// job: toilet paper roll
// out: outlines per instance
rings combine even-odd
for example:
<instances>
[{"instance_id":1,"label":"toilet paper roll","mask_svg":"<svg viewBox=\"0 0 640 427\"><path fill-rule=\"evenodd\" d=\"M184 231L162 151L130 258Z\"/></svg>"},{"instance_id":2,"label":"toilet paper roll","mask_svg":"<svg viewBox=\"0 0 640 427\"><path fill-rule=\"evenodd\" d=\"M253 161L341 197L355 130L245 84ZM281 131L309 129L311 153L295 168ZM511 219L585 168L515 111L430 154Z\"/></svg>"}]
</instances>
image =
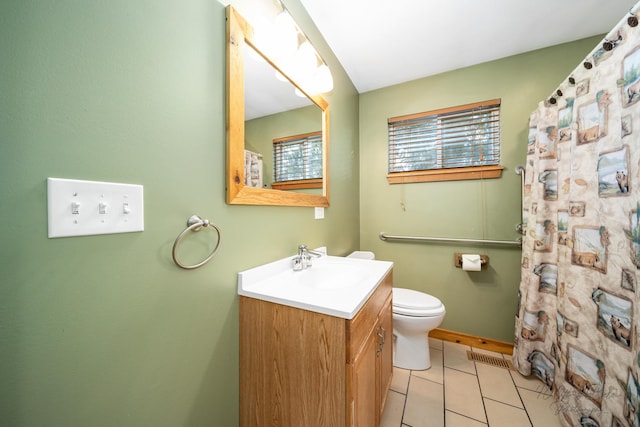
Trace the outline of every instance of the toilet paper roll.
<instances>
[{"instance_id":1,"label":"toilet paper roll","mask_svg":"<svg viewBox=\"0 0 640 427\"><path fill-rule=\"evenodd\" d=\"M480 271L482 266L480 254L462 254L462 269L466 271Z\"/></svg>"}]
</instances>

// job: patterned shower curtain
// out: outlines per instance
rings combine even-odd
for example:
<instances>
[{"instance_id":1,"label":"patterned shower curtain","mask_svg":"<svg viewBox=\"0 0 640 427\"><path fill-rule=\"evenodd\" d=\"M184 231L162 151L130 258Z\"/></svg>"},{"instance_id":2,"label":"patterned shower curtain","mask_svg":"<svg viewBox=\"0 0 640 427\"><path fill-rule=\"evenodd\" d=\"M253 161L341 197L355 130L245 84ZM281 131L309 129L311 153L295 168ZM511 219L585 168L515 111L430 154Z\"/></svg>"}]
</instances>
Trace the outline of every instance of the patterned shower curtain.
<instances>
[{"instance_id":1,"label":"patterned shower curtain","mask_svg":"<svg viewBox=\"0 0 640 427\"><path fill-rule=\"evenodd\" d=\"M605 38L573 72L550 98L542 102L531 115L524 192L523 220L525 226L513 362L522 375L536 375L555 398L553 404L564 426L640 426L640 348L638 340L640 328L640 207L638 202L640 190L640 28L633 14L637 4Z\"/></svg>"}]
</instances>

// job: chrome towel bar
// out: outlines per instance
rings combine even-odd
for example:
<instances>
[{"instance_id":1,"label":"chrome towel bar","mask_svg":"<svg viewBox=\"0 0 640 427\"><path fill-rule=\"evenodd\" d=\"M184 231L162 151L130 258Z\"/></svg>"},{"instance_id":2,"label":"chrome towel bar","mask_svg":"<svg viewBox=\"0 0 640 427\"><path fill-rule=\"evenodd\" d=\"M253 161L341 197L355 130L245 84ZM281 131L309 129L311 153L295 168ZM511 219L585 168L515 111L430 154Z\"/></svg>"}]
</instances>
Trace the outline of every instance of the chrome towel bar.
<instances>
[{"instance_id":1,"label":"chrome towel bar","mask_svg":"<svg viewBox=\"0 0 640 427\"><path fill-rule=\"evenodd\" d=\"M491 245L508 246L521 247L522 243L521 237L513 241L507 240L496 240L474 239L452 238L430 237L407 236L395 235L389 235L384 232L379 232L379 238L384 241L391 240L401 240L406 241L427 242L453 243L468 244L482 244Z\"/></svg>"}]
</instances>

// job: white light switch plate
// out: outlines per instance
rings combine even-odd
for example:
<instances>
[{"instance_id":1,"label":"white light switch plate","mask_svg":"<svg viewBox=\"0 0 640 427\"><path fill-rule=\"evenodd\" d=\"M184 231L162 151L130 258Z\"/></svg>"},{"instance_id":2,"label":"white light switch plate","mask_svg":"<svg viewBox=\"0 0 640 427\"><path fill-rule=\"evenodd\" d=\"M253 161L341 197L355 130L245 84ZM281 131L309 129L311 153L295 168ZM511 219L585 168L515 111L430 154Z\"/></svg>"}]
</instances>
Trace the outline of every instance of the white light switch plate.
<instances>
[{"instance_id":1,"label":"white light switch plate","mask_svg":"<svg viewBox=\"0 0 640 427\"><path fill-rule=\"evenodd\" d=\"M324 207L315 207L315 209L314 213L315 219L324 219Z\"/></svg>"},{"instance_id":2,"label":"white light switch plate","mask_svg":"<svg viewBox=\"0 0 640 427\"><path fill-rule=\"evenodd\" d=\"M48 178L47 182L48 208L48 238L90 235L135 232L144 230L143 186L139 185L54 178Z\"/></svg>"}]
</instances>

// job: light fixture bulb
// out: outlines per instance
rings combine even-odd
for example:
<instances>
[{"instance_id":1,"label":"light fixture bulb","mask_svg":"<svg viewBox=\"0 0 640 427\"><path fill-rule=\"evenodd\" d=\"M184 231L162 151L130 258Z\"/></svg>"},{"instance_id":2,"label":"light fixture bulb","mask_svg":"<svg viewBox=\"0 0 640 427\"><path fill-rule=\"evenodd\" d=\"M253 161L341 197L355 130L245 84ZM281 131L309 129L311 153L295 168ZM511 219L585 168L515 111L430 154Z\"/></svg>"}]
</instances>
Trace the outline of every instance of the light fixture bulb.
<instances>
[{"instance_id":1,"label":"light fixture bulb","mask_svg":"<svg viewBox=\"0 0 640 427\"><path fill-rule=\"evenodd\" d=\"M327 65L324 63L318 67L304 79L302 81L302 85L309 94L313 96L318 94L331 92L333 89L333 79L330 70Z\"/></svg>"},{"instance_id":2,"label":"light fixture bulb","mask_svg":"<svg viewBox=\"0 0 640 427\"><path fill-rule=\"evenodd\" d=\"M307 40L302 43L298 49L296 61L300 72L309 73L313 72L316 69L318 62L316 51L308 40Z\"/></svg>"},{"instance_id":3,"label":"light fixture bulb","mask_svg":"<svg viewBox=\"0 0 640 427\"><path fill-rule=\"evenodd\" d=\"M318 93L327 93L333 91L333 80L331 72L328 66L324 63L317 68L313 81L315 87Z\"/></svg>"},{"instance_id":4,"label":"light fixture bulb","mask_svg":"<svg viewBox=\"0 0 640 427\"><path fill-rule=\"evenodd\" d=\"M286 10L276 16L273 31L274 37L272 41L274 43L273 50L275 52L276 57L285 60L290 60L295 54L298 43L298 31L295 22Z\"/></svg>"},{"instance_id":5,"label":"light fixture bulb","mask_svg":"<svg viewBox=\"0 0 640 427\"><path fill-rule=\"evenodd\" d=\"M272 26L265 18L259 18L253 28L253 32L252 41L257 49L269 56L273 53L273 47L276 43L273 35ZM251 55L254 58L264 60L255 50Z\"/></svg>"},{"instance_id":6,"label":"light fixture bulb","mask_svg":"<svg viewBox=\"0 0 640 427\"><path fill-rule=\"evenodd\" d=\"M289 83L289 81L281 72L276 70L275 73L276 78L280 81L284 82Z\"/></svg>"},{"instance_id":7,"label":"light fixture bulb","mask_svg":"<svg viewBox=\"0 0 640 427\"><path fill-rule=\"evenodd\" d=\"M296 24L290 14L285 10L284 10L278 14L275 19L275 24L277 31L284 32L296 32Z\"/></svg>"}]
</instances>

